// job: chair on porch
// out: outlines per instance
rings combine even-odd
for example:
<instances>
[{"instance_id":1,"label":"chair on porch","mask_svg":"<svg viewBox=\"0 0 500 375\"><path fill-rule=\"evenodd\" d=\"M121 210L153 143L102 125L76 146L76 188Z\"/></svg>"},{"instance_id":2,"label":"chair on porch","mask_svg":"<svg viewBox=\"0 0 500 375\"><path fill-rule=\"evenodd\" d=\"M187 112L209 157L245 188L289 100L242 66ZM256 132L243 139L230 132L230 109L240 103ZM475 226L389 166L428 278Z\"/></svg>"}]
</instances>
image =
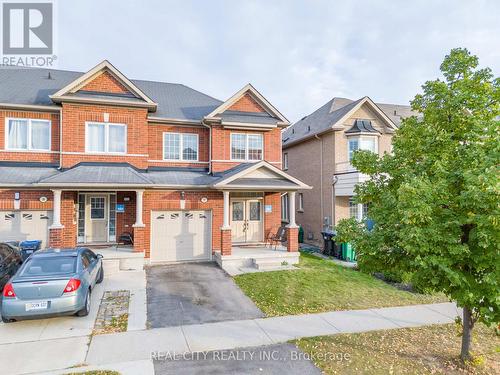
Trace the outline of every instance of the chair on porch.
<instances>
[{"instance_id":1,"label":"chair on porch","mask_svg":"<svg viewBox=\"0 0 500 375\"><path fill-rule=\"evenodd\" d=\"M272 247L274 243L274 249L276 250L278 244L282 244L286 242L287 241L286 234L286 229L284 226L280 226L274 234L270 231L266 239L266 248L268 243L269 244L271 248Z\"/></svg>"},{"instance_id":2,"label":"chair on porch","mask_svg":"<svg viewBox=\"0 0 500 375\"><path fill-rule=\"evenodd\" d=\"M133 245L134 243L134 241L133 234L129 232L123 232L118 238L115 246L115 250L118 250L119 245L125 245L123 246L129 245Z\"/></svg>"}]
</instances>

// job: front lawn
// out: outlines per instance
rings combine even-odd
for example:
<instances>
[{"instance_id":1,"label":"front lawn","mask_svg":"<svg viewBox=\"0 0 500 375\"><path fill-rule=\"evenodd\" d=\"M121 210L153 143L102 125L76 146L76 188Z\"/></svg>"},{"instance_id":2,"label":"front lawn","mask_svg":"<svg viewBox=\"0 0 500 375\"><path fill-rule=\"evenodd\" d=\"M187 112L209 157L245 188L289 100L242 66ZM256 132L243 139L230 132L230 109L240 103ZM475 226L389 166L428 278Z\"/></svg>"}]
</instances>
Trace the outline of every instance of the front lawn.
<instances>
[{"instance_id":1,"label":"front lawn","mask_svg":"<svg viewBox=\"0 0 500 375\"><path fill-rule=\"evenodd\" d=\"M459 359L461 340L457 326L453 324L447 324L413 328L398 329L354 334L343 334L295 340L295 344L307 354L315 364L326 374L462 374L466 373L475 374L500 374L500 338L493 329L480 324L475 327L473 337L473 352L476 357L473 365L463 366Z\"/></svg>"},{"instance_id":2,"label":"front lawn","mask_svg":"<svg viewBox=\"0 0 500 375\"><path fill-rule=\"evenodd\" d=\"M346 310L433 303L438 302L448 302L443 295L435 296L418 294L400 290L369 275L354 270L341 267L330 261L319 258L313 255L302 253L300 259L299 270L252 273L236 276L235 280L237 284L267 316L274 316L321 312L336 310Z\"/></svg>"}]
</instances>

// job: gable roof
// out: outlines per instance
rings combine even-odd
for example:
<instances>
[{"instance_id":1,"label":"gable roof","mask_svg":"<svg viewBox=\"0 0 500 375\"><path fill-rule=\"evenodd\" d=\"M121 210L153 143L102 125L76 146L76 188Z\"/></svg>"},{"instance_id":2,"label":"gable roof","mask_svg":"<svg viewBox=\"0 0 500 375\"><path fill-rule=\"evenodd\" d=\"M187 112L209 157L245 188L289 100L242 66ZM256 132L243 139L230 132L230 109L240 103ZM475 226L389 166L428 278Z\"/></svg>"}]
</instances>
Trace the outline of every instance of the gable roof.
<instances>
[{"instance_id":1,"label":"gable roof","mask_svg":"<svg viewBox=\"0 0 500 375\"><path fill-rule=\"evenodd\" d=\"M108 61L104 60L84 74L80 76L50 96L53 101L59 102L66 98L68 94L76 94L80 89L106 71L119 82L133 95L137 98L142 100L146 105L152 109L156 109L157 104L152 100L130 80L117 69ZM108 96L112 97L114 96L110 95ZM83 99L81 96L79 99Z\"/></svg>"},{"instance_id":2,"label":"gable roof","mask_svg":"<svg viewBox=\"0 0 500 375\"><path fill-rule=\"evenodd\" d=\"M364 97L354 101L350 99L335 97L314 112L284 130L282 135L283 145L284 148L288 147L293 144L303 141L320 134L336 128L340 129L342 122L365 103L376 111L393 130L399 127L402 119L417 114L412 111L410 106L403 105L383 104L375 103L368 97Z\"/></svg>"},{"instance_id":3,"label":"gable roof","mask_svg":"<svg viewBox=\"0 0 500 375\"><path fill-rule=\"evenodd\" d=\"M3 67L0 71L0 106L7 107L36 107L37 109L58 110L59 106L52 101L50 97L85 74L81 72L38 68ZM153 102L157 103L156 112L150 114L150 118L195 122L201 122L205 116L221 104L221 101L181 84L159 82L140 80L130 80L133 84L148 96Z\"/></svg>"},{"instance_id":4,"label":"gable roof","mask_svg":"<svg viewBox=\"0 0 500 375\"><path fill-rule=\"evenodd\" d=\"M288 119L282 114L263 96L249 83L216 108L205 117L208 119L216 119L231 108L231 106L243 97L248 94L264 109L271 118L275 118L279 121L281 125L288 125L289 123ZM253 114L255 112L248 112ZM260 111L255 113L261 113Z\"/></svg>"}]
</instances>

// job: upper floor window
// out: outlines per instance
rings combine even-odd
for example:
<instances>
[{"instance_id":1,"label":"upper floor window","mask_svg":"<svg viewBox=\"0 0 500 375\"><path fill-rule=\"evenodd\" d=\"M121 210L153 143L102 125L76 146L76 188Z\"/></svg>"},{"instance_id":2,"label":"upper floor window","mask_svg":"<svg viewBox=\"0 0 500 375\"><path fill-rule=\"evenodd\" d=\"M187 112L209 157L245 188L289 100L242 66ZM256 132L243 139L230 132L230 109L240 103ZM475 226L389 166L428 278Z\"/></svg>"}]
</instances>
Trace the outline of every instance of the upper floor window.
<instances>
[{"instance_id":1,"label":"upper floor window","mask_svg":"<svg viewBox=\"0 0 500 375\"><path fill-rule=\"evenodd\" d=\"M49 120L29 119L6 119L6 137L5 141L6 145L6 149L15 150L50 151L51 145L51 123Z\"/></svg>"},{"instance_id":2,"label":"upper floor window","mask_svg":"<svg viewBox=\"0 0 500 375\"><path fill-rule=\"evenodd\" d=\"M283 169L286 170L288 169L288 153L284 153L283 156Z\"/></svg>"},{"instance_id":3,"label":"upper floor window","mask_svg":"<svg viewBox=\"0 0 500 375\"><path fill-rule=\"evenodd\" d=\"M91 153L107 153L124 154L126 153L127 137L127 126L123 124L103 123L86 123L86 152Z\"/></svg>"},{"instance_id":4,"label":"upper floor window","mask_svg":"<svg viewBox=\"0 0 500 375\"><path fill-rule=\"evenodd\" d=\"M163 159L166 160L193 161L198 161L198 153L199 143L197 134L182 133L164 133L163 137Z\"/></svg>"},{"instance_id":5,"label":"upper floor window","mask_svg":"<svg viewBox=\"0 0 500 375\"><path fill-rule=\"evenodd\" d=\"M263 159L263 138L262 134L254 134L233 133L231 136L231 160L248 161L254 161Z\"/></svg>"},{"instance_id":6,"label":"upper floor window","mask_svg":"<svg viewBox=\"0 0 500 375\"><path fill-rule=\"evenodd\" d=\"M363 137L350 137L348 143L348 157L350 162L353 157L355 151L360 150L365 150L373 152L378 154L377 143L377 137L373 136L365 136L367 137L361 136Z\"/></svg>"}]
</instances>

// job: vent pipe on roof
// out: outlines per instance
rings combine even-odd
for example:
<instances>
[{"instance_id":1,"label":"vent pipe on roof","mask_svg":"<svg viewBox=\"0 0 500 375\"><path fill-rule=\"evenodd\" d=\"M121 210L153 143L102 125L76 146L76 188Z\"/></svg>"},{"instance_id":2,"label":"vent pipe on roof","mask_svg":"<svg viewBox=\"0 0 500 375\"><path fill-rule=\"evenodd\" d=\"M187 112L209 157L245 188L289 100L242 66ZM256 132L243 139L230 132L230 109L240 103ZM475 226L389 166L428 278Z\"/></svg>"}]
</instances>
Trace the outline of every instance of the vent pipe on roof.
<instances>
[{"instance_id":1,"label":"vent pipe on roof","mask_svg":"<svg viewBox=\"0 0 500 375\"><path fill-rule=\"evenodd\" d=\"M52 80L53 79L51 75L51 73L49 70L47 79Z\"/></svg>"}]
</instances>

